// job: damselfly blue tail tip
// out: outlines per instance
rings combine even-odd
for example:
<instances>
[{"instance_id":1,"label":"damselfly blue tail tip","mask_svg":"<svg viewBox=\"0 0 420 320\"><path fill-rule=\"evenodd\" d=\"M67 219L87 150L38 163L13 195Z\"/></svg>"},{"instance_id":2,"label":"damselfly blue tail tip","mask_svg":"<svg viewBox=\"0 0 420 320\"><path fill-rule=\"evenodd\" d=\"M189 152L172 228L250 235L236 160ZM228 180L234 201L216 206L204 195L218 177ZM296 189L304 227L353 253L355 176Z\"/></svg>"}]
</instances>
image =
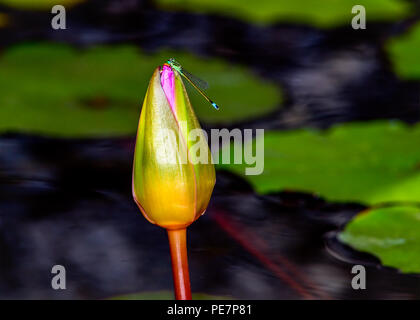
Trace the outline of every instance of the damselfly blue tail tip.
<instances>
[{"instance_id":1,"label":"damselfly blue tail tip","mask_svg":"<svg viewBox=\"0 0 420 320\"><path fill-rule=\"evenodd\" d=\"M219 106L215 103L213 102L211 103L213 107L217 110L219 110Z\"/></svg>"}]
</instances>

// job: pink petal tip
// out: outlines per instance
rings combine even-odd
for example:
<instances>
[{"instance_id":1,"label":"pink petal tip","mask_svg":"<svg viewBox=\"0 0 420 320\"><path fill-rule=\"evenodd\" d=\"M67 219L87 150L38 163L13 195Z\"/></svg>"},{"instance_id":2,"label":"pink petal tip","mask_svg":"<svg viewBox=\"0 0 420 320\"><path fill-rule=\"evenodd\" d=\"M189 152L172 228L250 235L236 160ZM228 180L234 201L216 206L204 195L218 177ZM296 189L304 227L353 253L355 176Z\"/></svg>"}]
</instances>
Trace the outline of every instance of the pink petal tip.
<instances>
[{"instance_id":1,"label":"pink petal tip","mask_svg":"<svg viewBox=\"0 0 420 320\"><path fill-rule=\"evenodd\" d=\"M174 73L172 69L169 65L165 64L164 64L162 68L161 75L161 84L168 101L173 112L175 113L175 77Z\"/></svg>"}]
</instances>

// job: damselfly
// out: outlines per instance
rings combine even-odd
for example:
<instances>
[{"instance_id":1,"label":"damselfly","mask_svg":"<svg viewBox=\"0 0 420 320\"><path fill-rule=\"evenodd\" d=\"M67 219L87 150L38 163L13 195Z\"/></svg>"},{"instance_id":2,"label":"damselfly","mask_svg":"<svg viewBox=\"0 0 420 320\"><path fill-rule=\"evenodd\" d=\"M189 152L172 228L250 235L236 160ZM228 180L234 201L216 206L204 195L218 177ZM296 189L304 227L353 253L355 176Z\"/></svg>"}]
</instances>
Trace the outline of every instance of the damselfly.
<instances>
[{"instance_id":1,"label":"damselfly","mask_svg":"<svg viewBox=\"0 0 420 320\"><path fill-rule=\"evenodd\" d=\"M167 60L167 64L168 64L175 70L183 76L201 95L217 110L219 109L219 106L214 102L210 99L204 91L205 90L209 87L207 83L207 82L198 78L187 71L182 67L180 63L175 60L174 58L171 58Z\"/></svg>"}]
</instances>

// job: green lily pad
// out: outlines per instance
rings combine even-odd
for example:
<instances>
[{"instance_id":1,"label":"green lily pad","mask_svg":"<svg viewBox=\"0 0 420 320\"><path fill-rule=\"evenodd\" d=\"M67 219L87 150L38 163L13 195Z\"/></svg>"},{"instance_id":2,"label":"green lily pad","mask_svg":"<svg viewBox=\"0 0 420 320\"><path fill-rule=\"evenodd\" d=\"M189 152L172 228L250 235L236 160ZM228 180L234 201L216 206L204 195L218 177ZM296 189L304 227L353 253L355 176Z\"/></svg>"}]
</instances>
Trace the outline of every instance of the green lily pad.
<instances>
[{"instance_id":1,"label":"green lily pad","mask_svg":"<svg viewBox=\"0 0 420 320\"><path fill-rule=\"evenodd\" d=\"M158 5L162 8L170 10L177 9L203 13L215 13L223 15L230 16L259 23L271 23L276 22L299 23L307 24L319 27L330 27L338 25L350 25L352 19L355 15L351 13L353 6L359 4L365 6L366 10L367 21L384 20L398 20L408 15L412 7L408 2L397 0L366 0L356 2L352 0L342 0L338 1L324 0L302 0L298 1L280 0L259 0L251 1L233 0L229 1L221 0L157 0Z\"/></svg>"},{"instance_id":2,"label":"green lily pad","mask_svg":"<svg viewBox=\"0 0 420 320\"><path fill-rule=\"evenodd\" d=\"M277 192L283 190L292 190L316 193L332 201L352 201L369 204L393 201L420 201L420 149L418 145L420 138L420 125L409 127L399 122L379 121L377 122L354 123L335 126L326 132L311 130L297 130L284 132L276 131L269 131L265 133L264 144L265 153L264 172L259 175L245 175L245 167L255 167L251 164L219 164L218 168L232 171L241 175L250 182L259 193ZM246 144L256 143L253 141Z\"/></svg>"},{"instance_id":3,"label":"green lily pad","mask_svg":"<svg viewBox=\"0 0 420 320\"><path fill-rule=\"evenodd\" d=\"M66 45L50 44L22 44L8 49L0 57L0 68L2 75L0 79L0 131L15 131L60 136L109 136L135 134L142 102L151 76L155 68L163 63L168 57L175 56L193 72L210 81L211 86L208 92L221 107L221 111L216 111L190 87L189 94L193 105L200 120L207 123L230 122L251 118L272 111L280 104L280 94L278 88L271 84L265 83L241 67L235 67L219 61L201 59L186 53L164 51L154 55L145 55L133 46L99 47L79 51Z\"/></svg>"},{"instance_id":4,"label":"green lily pad","mask_svg":"<svg viewBox=\"0 0 420 320\"><path fill-rule=\"evenodd\" d=\"M65 6L67 8L74 5L84 1L85 0L59 0L61 1L53 0L0 0L0 4L3 4L12 7L20 9L44 10L49 9L50 11L52 7L57 4Z\"/></svg>"},{"instance_id":5,"label":"green lily pad","mask_svg":"<svg viewBox=\"0 0 420 320\"><path fill-rule=\"evenodd\" d=\"M387 44L387 48L396 73L402 78L411 79L420 79L420 65L419 61L420 53L420 23L417 23L411 30L405 34L399 37L391 39Z\"/></svg>"},{"instance_id":6,"label":"green lily pad","mask_svg":"<svg viewBox=\"0 0 420 320\"><path fill-rule=\"evenodd\" d=\"M411 206L396 206L369 210L358 215L346 225L345 230L339 234L339 239L343 242L358 250L370 253L378 257L383 265L400 269L403 273L420 273L420 208Z\"/></svg>"},{"instance_id":7,"label":"green lily pad","mask_svg":"<svg viewBox=\"0 0 420 320\"><path fill-rule=\"evenodd\" d=\"M156 292L146 292L130 294L113 297L110 299L115 300L174 300L174 293L171 291L158 291ZM202 293L192 293L192 300L231 300L231 297L217 296L210 295Z\"/></svg>"}]
</instances>

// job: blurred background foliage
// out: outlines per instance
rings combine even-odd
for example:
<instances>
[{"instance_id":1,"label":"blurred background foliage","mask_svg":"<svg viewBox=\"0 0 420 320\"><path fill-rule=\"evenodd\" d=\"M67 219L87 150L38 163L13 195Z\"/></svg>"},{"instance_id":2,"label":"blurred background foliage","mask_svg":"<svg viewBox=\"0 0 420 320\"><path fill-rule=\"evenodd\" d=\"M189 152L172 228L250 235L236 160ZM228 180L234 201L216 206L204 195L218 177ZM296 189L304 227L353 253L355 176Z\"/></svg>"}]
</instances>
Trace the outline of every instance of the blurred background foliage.
<instances>
[{"instance_id":1,"label":"blurred background foliage","mask_svg":"<svg viewBox=\"0 0 420 320\"><path fill-rule=\"evenodd\" d=\"M334 126L326 131L301 129L296 131L282 132L271 131L265 132L264 139L265 152L264 157L264 172L260 175L245 175L245 168L251 165L245 163L241 165L233 164L219 164L220 168L231 170L243 176L261 193L268 193L283 190L313 192L332 201L350 201L372 205L385 202L410 201L416 202L420 197L420 150L416 147L420 138L420 125L409 127L400 122L380 122L354 123Z\"/></svg>"},{"instance_id":2,"label":"blurred background foliage","mask_svg":"<svg viewBox=\"0 0 420 320\"><path fill-rule=\"evenodd\" d=\"M385 266L392 266L398 268L403 272L410 273L418 273L420 269L420 251L418 250L420 246L420 211L418 206L401 205L401 206L378 208L371 209L360 214L346 226L345 230L339 236L340 240L351 245L359 250L370 252L378 256Z\"/></svg>"},{"instance_id":3,"label":"blurred background foliage","mask_svg":"<svg viewBox=\"0 0 420 320\"><path fill-rule=\"evenodd\" d=\"M83 2L85 0L62 0L58 3L57 1L51 0L0 0L0 4L3 4L9 6L13 8L38 10L51 10L51 8L55 5L62 5L68 8L79 3Z\"/></svg>"},{"instance_id":4,"label":"blurred background foliage","mask_svg":"<svg viewBox=\"0 0 420 320\"><path fill-rule=\"evenodd\" d=\"M229 15L257 23L273 23L279 21L293 23L301 23L321 27L330 27L342 24L347 20L352 7L356 4L353 0L343 0L339 1L323 0L316 1L310 0L295 1L281 0L259 0L247 1L235 0L231 1L217 0L157 0L158 5L165 9L171 10L175 9L210 14L216 14ZM411 7L409 3L392 0L385 1L377 0L365 0L358 3L363 5L369 13L369 21L382 20L396 20L407 16L410 12Z\"/></svg>"},{"instance_id":5,"label":"blurred background foliage","mask_svg":"<svg viewBox=\"0 0 420 320\"><path fill-rule=\"evenodd\" d=\"M417 23L405 34L401 36L390 39L388 45L388 50L393 64L396 72L400 77L407 79L419 79L420 77L419 51L420 45L420 23Z\"/></svg>"},{"instance_id":6,"label":"blurred background foliage","mask_svg":"<svg viewBox=\"0 0 420 320\"><path fill-rule=\"evenodd\" d=\"M0 28L1 28L7 25L8 21L8 18L6 14L0 12Z\"/></svg>"},{"instance_id":7,"label":"blurred background foliage","mask_svg":"<svg viewBox=\"0 0 420 320\"><path fill-rule=\"evenodd\" d=\"M141 107L142 99L154 68L166 61L167 57L175 57L186 65L190 71L202 76L212 84L207 93L214 97L219 97L216 102L222 106L229 106L222 112L214 112L200 95L190 88L190 97L200 119L208 123L236 121L265 114L280 106L281 94L274 85L260 79L242 67L235 67L224 62L210 59L203 60L186 53L165 51L154 55L145 55L132 46L97 47L84 50L77 50L67 45L58 44L32 43L9 48L0 58L0 67L7 76L0 78L0 131L14 131L72 137L106 136L135 134ZM255 94L245 96L242 92L251 92Z\"/></svg>"},{"instance_id":8,"label":"blurred background foliage","mask_svg":"<svg viewBox=\"0 0 420 320\"><path fill-rule=\"evenodd\" d=\"M210 83L209 94L222 108L217 113L186 83L191 101L204 128L264 128L265 164L263 175L244 176L246 164L218 164L219 176L228 171L250 183L257 198L267 206L271 195L289 191L299 197L301 192L325 198L329 203L357 204L368 208L344 223L337 238L342 244L377 256L383 265L396 268L403 273L420 273L420 208L420 126L420 10L417 1L393 0L367 0L355 3L351 0L303 0L297 1L275 0L244 1L234 0L185 0L115 1L105 4L91 0L68 0L59 2L67 8L69 31L51 30L50 25L52 0L0 0L0 133L5 137L12 134L63 139L122 139L134 139L143 97L153 70L170 57L175 57L192 73ZM351 30L350 23L352 18L351 7L356 4L365 5L367 14L367 30ZM169 299L168 290L118 296L123 299ZM195 295L197 299L213 299L211 295ZM0 175L7 173L7 167L0 164ZM234 185L229 192L235 193L242 186ZM8 151L3 147L0 152L4 160ZM28 159L24 166L37 169Z\"/></svg>"}]
</instances>

